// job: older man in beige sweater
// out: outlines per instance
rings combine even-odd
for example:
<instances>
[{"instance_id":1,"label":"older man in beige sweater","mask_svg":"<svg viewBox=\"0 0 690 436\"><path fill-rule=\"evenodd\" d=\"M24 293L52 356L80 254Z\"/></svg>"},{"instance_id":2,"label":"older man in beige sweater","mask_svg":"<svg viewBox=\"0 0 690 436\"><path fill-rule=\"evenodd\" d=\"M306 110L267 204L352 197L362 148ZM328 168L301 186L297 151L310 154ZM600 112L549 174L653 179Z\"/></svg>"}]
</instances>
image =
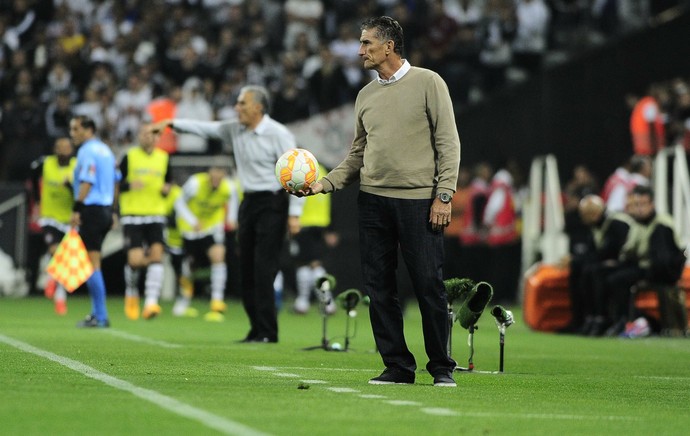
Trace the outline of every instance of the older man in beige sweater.
<instances>
[{"instance_id":1,"label":"older man in beige sweater","mask_svg":"<svg viewBox=\"0 0 690 436\"><path fill-rule=\"evenodd\" d=\"M416 365L414 357L407 347L403 332L403 317L395 276L399 247L410 274L422 316L425 346L429 361L426 366L436 386L456 386L452 376L456 364L447 354L447 343L449 332L446 297L442 277L443 257L443 230L451 220L451 199L456 187L460 157L460 143L447 85L439 75L429 70L413 67L402 57L403 32L398 22L386 16L367 20L362 25L359 54L366 69L377 71L378 77L360 91L355 104L356 120L354 141L346 159L303 194L308 195L332 192L360 180L359 209L360 245L365 294L370 297L370 318L376 343L386 368L381 375L370 380L370 384L414 384Z\"/></svg>"}]
</instances>

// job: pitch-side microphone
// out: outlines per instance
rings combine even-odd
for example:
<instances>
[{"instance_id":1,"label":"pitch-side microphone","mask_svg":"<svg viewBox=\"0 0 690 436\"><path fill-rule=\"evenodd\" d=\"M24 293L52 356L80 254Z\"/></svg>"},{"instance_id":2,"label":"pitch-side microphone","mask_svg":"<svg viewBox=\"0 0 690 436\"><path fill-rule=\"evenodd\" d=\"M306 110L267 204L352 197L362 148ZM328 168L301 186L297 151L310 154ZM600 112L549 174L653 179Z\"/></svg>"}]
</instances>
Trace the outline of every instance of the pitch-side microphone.
<instances>
[{"instance_id":1,"label":"pitch-side microphone","mask_svg":"<svg viewBox=\"0 0 690 436\"><path fill-rule=\"evenodd\" d=\"M514 322L512 311L506 309L499 305L497 305L492 308L491 313L495 319L497 324L507 327L513 324Z\"/></svg>"}]
</instances>

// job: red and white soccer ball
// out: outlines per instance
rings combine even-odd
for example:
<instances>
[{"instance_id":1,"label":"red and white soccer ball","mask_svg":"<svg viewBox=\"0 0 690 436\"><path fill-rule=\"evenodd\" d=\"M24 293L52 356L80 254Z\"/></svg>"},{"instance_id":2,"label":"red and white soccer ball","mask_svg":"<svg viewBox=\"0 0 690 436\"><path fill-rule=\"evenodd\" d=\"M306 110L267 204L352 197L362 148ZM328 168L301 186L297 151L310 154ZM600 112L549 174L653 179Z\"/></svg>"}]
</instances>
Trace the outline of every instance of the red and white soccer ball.
<instances>
[{"instance_id":1,"label":"red and white soccer ball","mask_svg":"<svg viewBox=\"0 0 690 436\"><path fill-rule=\"evenodd\" d=\"M312 153L307 150L299 148L295 148L287 151L276 161L275 174L282 187L289 192L296 192L305 189L318 180L319 176L319 168L317 160Z\"/></svg>"}]
</instances>

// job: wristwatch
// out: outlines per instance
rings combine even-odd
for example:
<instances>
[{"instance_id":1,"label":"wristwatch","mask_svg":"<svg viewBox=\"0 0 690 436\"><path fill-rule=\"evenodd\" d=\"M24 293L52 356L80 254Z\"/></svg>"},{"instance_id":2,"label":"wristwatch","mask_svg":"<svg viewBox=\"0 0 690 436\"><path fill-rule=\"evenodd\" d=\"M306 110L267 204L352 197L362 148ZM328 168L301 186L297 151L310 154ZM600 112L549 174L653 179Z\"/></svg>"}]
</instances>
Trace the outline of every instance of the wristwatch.
<instances>
[{"instance_id":1,"label":"wristwatch","mask_svg":"<svg viewBox=\"0 0 690 436\"><path fill-rule=\"evenodd\" d=\"M444 192L438 194L437 197L438 198L445 204L447 204L451 202L452 196L449 194Z\"/></svg>"}]
</instances>

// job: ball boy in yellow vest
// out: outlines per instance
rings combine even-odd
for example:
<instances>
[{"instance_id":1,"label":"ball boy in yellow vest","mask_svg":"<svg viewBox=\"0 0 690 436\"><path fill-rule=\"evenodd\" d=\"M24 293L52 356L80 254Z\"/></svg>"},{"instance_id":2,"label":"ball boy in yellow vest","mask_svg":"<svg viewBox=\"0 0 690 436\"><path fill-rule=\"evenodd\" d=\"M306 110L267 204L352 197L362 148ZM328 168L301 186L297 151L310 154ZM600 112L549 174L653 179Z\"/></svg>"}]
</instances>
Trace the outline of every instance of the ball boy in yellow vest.
<instances>
[{"instance_id":1,"label":"ball boy in yellow vest","mask_svg":"<svg viewBox=\"0 0 690 436\"><path fill-rule=\"evenodd\" d=\"M227 176L227 170L221 165L223 161L213 161L218 163L213 165L207 172L194 174L183 185L181 194L175 203L178 227L183 237L184 254L190 258L192 269L210 265L211 298L210 311L204 318L209 321L222 321L227 307L224 298L227 275L227 267L225 261L225 229L236 227L239 201L235 186Z\"/></svg>"},{"instance_id":2,"label":"ball boy in yellow vest","mask_svg":"<svg viewBox=\"0 0 690 436\"><path fill-rule=\"evenodd\" d=\"M63 137L56 140L54 146L54 154L32 163L32 171L35 189L34 194L40 203L40 216L39 221L49 255L53 255L64 235L69 231L73 205L72 183L76 160L73 146L69 138ZM67 311L66 300L66 291L64 287L53 279L49 277L45 290L46 297L53 298L55 306L55 312L60 315L65 315Z\"/></svg>"},{"instance_id":3,"label":"ball boy in yellow vest","mask_svg":"<svg viewBox=\"0 0 690 436\"><path fill-rule=\"evenodd\" d=\"M142 316L146 319L152 319L162 312L159 302L164 276L163 258L164 250L164 230L166 223L166 209L165 198L169 192L172 180L168 153L154 146L158 136L152 133L145 124L140 129L138 137L139 145L130 149L119 164L122 177L120 185L119 208L127 252L127 263L124 268L125 282L125 314L129 319L136 320L140 317L139 277L141 270L146 270L145 285L145 301Z\"/></svg>"}]
</instances>

